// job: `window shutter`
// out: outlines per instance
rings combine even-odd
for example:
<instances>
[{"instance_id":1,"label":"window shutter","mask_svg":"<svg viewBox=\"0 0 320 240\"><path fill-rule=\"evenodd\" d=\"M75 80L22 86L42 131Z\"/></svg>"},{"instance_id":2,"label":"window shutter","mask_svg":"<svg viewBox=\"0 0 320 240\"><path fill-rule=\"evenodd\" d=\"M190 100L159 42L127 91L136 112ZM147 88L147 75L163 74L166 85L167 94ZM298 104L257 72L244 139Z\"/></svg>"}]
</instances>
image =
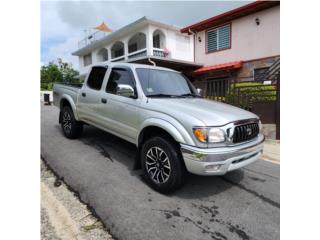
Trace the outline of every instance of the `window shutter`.
<instances>
[{"instance_id":1,"label":"window shutter","mask_svg":"<svg viewBox=\"0 0 320 240\"><path fill-rule=\"evenodd\" d=\"M219 28L218 27L219 44L218 48L219 50L229 48L230 46L230 24L223 26Z\"/></svg>"},{"instance_id":2,"label":"window shutter","mask_svg":"<svg viewBox=\"0 0 320 240\"><path fill-rule=\"evenodd\" d=\"M231 29L230 24L229 24L210 30L207 33L207 52L212 52L225 49L230 48L230 31Z\"/></svg>"},{"instance_id":3,"label":"window shutter","mask_svg":"<svg viewBox=\"0 0 320 240\"><path fill-rule=\"evenodd\" d=\"M207 51L210 52L216 51L218 50L217 47L217 29L214 29L207 32Z\"/></svg>"}]
</instances>

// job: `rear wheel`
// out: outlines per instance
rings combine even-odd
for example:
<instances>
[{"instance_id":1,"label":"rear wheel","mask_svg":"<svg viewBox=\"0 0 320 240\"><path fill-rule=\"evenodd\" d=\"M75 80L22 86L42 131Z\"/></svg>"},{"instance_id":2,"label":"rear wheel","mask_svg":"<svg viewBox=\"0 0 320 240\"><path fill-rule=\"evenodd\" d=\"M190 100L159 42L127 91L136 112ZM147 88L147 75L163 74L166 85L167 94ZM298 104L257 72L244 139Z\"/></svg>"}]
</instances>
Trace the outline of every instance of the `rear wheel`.
<instances>
[{"instance_id":1,"label":"rear wheel","mask_svg":"<svg viewBox=\"0 0 320 240\"><path fill-rule=\"evenodd\" d=\"M83 129L83 124L75 119L72 109L68 106L64 106L61 112L61 125L63 132L66 137L70 139L74 139L80 137L82 133Z\"/></svg>"},{"instance_id":2,"label":"rear wheel","mask_svg":"<svg viewBox=\"0 0 320 240\"><path fill-rule=\"evenodd\" d=\"M143 144L141 152L141 163L145 178L150 186L156 190L163 193L171 192L179 188L183 184L184 172L184 168L181 161L179 151L180 151L176 146L170 139L164 137L156 136L158 137L153 137L147 140Z\"/></svg>"}]
</instances>

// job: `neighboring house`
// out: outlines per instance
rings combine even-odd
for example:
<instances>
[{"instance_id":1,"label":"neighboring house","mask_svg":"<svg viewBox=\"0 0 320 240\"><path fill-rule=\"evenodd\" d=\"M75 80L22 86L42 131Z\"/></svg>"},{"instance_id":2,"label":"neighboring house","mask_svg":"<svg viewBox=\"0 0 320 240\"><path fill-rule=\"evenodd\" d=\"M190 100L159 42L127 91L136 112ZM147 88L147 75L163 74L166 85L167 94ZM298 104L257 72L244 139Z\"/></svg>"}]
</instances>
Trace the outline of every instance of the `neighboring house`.
<instances>
[{"instance_id":1,"label":"neighboring house","mask_svg":"<svg viewBox=\"0 0 320 240\"><path fill-rule=\"evenodd\" d=\"M144 16L136 21L113 32L108 34L98 31L89 35L84 39L79 42L79 49L72 54L80 57L79 58L80 77L85 75L93 64L100 62L130 62L151 64L154 62L159 66L163 66L179 70L189 69L196 69L203 65L194 63L194 57L193 53L194 45L193 37L180 33L180 29L174 26L165 24L151 20Z\"/></svg>"},{"instance_id":2,"label":"neighboring house","mask_svg":"<svg viewBox=\"0 0 320 240\"><path fill-rule=\"evenodd\" d=\"M204 64L204 67L200 68L193 72L198 84L206 90L207 86L200 83L201 81L206 82L212 80L216 82L220 80L221 84L225 84L225 79L240 81L254 81L276 61L280 58L280 1L257 1L221 14L192 25L181 29L181 32L190 35L194 35L195 43L195 61Z\"/></svg>"},{"instance_id":3,"label":"neighboring house","mask_svg":"<svg viewBox=\"0 0 320 240\"><path fill-rule=\"evenodd\" d=\"M229 103L244 108L253 112L260 116L262 122L269 125L265 129L265 135L270 138L280 138L280 1L256 1L197 23L186 27L180 30L183 33L194 38L194 43L195 61L204 64L204 66L192 72L193 80L195 86L202 89L205 97L210 99Z\"/></svg>"}]
</instances>

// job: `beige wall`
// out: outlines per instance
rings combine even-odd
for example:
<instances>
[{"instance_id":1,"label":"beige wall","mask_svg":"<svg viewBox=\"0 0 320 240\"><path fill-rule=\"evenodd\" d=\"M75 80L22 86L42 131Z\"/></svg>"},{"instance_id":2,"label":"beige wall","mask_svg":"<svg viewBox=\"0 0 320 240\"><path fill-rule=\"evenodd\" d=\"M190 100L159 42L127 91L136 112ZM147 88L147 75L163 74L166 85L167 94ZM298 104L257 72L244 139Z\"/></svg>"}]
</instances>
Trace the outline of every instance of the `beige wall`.
<instances>
[{"instance_id":1,"label":"beige wall","mask_svg":"<svg viewBox=\"0 0 320 240\"><path fill-rule=\"evenodd\" d=\"M206 41L205 36L205 31L197 33L195 45L195 61L207 65L211 65L235 61L244 60L244 61L272 56L280 55L280 5L269 9L234 20L231 26L231 49L206 54L205 45ZM260 25L256 25L255 19L260 18ZM202 41L199 44L198 37L201 37Z\"/></svg>"}]
</instances>

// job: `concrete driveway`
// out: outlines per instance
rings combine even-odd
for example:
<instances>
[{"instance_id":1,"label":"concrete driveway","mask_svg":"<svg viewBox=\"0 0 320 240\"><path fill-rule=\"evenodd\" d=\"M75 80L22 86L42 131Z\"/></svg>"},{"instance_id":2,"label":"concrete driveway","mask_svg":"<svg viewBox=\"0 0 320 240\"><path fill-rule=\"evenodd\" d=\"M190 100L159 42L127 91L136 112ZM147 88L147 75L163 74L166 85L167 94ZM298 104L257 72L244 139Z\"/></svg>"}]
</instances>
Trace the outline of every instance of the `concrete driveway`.
<instances>
[{"instance_id":1,"label":"concrete driveway","mask_svg":"<svg viewBox=\"0 0 320 240\"><path fill-rule=\"evenodd\" d=\"M163 195L154 191L143 182L139 171L133 171L133 162L136 150L135 146L107 133L93 127L85 126L83 136L77 140L70 140L63 137L58 121L58 109L51 106L42 106L41 111L41 152L42 156L55 172L74 190L79 193L81 200L90 205L101 219L111 234L117 239L213 239L217 240L236 239L267 239L274 240L280 238L280 185L279 181L280 173L280 165L264 161L259 161L242 169L230 173L222 177L205 177L190 175L185 186L181 190L170 195Z\"/></svg>"}]
</instances>

